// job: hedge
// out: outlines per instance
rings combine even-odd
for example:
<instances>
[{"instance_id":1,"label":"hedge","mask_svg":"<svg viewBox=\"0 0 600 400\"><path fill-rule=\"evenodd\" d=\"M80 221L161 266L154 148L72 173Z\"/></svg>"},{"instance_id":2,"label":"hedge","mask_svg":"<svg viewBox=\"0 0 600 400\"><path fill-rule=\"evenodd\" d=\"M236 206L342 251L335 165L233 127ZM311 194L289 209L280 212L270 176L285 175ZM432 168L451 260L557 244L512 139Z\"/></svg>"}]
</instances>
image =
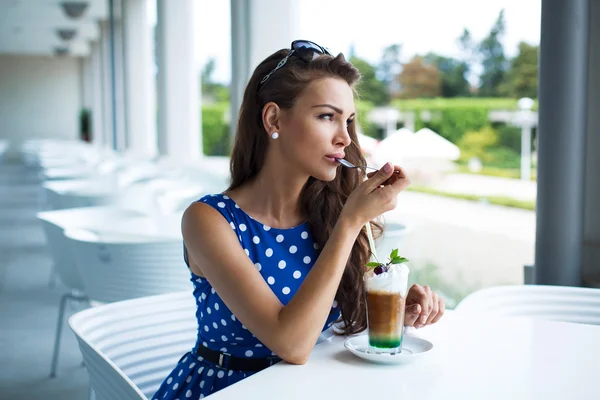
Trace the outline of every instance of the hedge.
<instances>
[{"instance_id":1,"label":"hedge","mask_svg":"<svg viewBox=\"0 0 600 400\"><path fill-rule=\"evenodd\" d=\"M207 104L202 106L202 127L203 149L205 155L220 156L225 156L229 155L229 124L225 122L225 116L230 107L229 103L217 103L213 104Z\"/></svg>"},{"instance_id":2,"label":"hedge","mask_svg":"<svg viewBox=\"0 0 600 400\"><path fill-rule=\"evenodd\" d=\"M452 142L457 143L466 131L476 131L488 125L493 125L496 129L507 125L494 123L488 119L489 112L493 110L518 110L517 99L501 98L475 98L455 98L451 99L443 98L428 99L394 100L392 105L402 111L412 111L416 112L415 129L418 130L424 127L430 128ZM423 121L422 111L430 111L431 120ZM514 138L509 146L516 151L520 151L520 144L515 143ZM506 145L509 143L503 143L503 135L500 135L500 142ZM506 129L506 133L510 133L514 129ZM537 101L533 109L537 109Z\"/></svg>"},{"instance_id":3,"label":"hedge","mask_svg":"<svg viewBox=\"0 0 600 400\"><path fill-rule=\"evenodd\" d=\"M428 127L454 143L458 143L465 132L479 130L486 126L491 125L499 134L499 145L520 152L520 128L508 125L489 121L488 116L490 110L513 110L518 108L516 99L500 98L448 98L395 100L390 104L402 111L416 111L415 130ZM204 153L208 155L229 155L229 124L225 122L224 114L229 110L229 102L202 105L202 121ZM365 101L356 101L357 120L364 134L377 138L381 138L382 130L374 124L369 122L366 117L374 105ZM421 111L430 111L431 120L426 121L422 120ZM538 108L535 102L534 109Z\"/></svg>"}]
</instances>

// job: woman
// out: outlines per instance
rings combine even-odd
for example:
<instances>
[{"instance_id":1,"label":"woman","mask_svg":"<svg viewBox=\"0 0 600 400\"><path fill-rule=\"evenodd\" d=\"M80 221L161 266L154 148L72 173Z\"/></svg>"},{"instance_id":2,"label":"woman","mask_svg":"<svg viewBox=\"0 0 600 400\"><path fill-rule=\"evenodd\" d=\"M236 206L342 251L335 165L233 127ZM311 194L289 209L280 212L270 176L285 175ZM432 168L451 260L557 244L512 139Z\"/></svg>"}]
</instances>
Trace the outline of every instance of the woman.
<instances>
[{"instance_id":1,"label":"woman","mask_svg":"<svg viewBox=\"0 0 600 400\"><path fill-rule=\"evenodd\" d=\"M263 61L255 70L246 88L237 128L237 135L231 158L231 184L225 193L206 196L186 209L182 222L184 254L192 275L199 327L197 343L191 353L186 353L155 395L157 399L202 398L282 360L295 364L305 364L321 332L341 318L341 334L359 333L367 328L362 276L370 255L365 225L396 206L397 194L409 184L401 168L388 164L365 180L362 170L341 167L336 158L344 158L356 165L365 165L357 140L355 124L354 87L360 77L359 72L341 54L334 58L322 47L308 41L294 41L291 50L280 50ZM407 296L405 325L419 327L437 322L444 312L444 302L426 287L414 285Z\"/></svg>"}]
</instances>

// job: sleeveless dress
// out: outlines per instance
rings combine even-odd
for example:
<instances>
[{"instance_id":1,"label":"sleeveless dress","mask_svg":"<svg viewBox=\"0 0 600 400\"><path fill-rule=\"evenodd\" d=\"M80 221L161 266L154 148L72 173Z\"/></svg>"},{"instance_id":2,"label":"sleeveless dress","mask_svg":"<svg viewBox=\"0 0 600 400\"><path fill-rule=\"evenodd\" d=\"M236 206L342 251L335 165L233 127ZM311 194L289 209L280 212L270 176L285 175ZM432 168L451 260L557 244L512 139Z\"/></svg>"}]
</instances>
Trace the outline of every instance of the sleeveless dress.
<instances>
[{"instance_id":1,"label":"sleeveless dress","mask_svg":"<svg viewBox=\"0 0 600 400\"><path fill-rule=\"evenodd\" d=\"M169 376L165 379L153 398L157 400L192 399L202 398L239 381L255 373L222 368L198 356L195 351L200 345L216 351L225 352L237 357L260 358L277 356L262 343L233 315L207 280L194 274L190 270L197 307L196 316L198 324L197 342L191 351L183 355ZM283 305L287 305L297 291L319 255L319 247L313 240L306 222L293 228L285 229L272 228L259 222L247 214L228 196L221 194L203 196L199 201L206 203L220 212L237 235L240 244L256 268ZM340 311L335 300L324 329L328 329L340 316Z\"/></svg>"}]
</instances>

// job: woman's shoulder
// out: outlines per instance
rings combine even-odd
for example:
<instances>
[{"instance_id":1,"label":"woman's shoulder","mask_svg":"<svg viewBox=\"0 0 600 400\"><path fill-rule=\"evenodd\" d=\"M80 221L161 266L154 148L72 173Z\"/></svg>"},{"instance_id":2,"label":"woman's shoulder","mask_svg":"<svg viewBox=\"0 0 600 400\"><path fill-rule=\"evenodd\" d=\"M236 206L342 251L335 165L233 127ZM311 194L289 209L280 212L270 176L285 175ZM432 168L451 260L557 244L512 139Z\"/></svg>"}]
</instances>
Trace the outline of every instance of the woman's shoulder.
<instances>
[{"instance_id":1,"label":"woman's shoulder","mask_svg":"<svg viewBox=\"0 0 600 400\"><path fill-rule=\"evenodd\" d=\"M201 202L210 204L214 203L218 201L222 201L224 197L224 194L220 193L214 193L210 194L207 194L198 199L196 202Z\"/></svg>"},{"instance_id":2,"label":"woman's shoulder","mask_svg":"<svg viewBox=\"0 0 600 400\"><path fill-rule=\"evenodd\" d=\"M220 193L216 194L209 194L205 195L190 205L186 211L186 214L194 214L201 216L206 213L210 213L210 209L205 206L208 206L217 211L230 223L234 218L235 210L236 209L235 205L227 195Z\"/></svg>"},{"instance_id":3,"label":"woman's shoulder","mask_svg":"<svg viewBox=\"0 0 600 400\"><path fill-rule=\"evenodd\" d=\"M234 205L231 199L226 195L222 193L217 193L213 194L207 194L202 197L193 203L204 203L218 209L225 209L231 207Z\"/></svg>"}]
</instances>

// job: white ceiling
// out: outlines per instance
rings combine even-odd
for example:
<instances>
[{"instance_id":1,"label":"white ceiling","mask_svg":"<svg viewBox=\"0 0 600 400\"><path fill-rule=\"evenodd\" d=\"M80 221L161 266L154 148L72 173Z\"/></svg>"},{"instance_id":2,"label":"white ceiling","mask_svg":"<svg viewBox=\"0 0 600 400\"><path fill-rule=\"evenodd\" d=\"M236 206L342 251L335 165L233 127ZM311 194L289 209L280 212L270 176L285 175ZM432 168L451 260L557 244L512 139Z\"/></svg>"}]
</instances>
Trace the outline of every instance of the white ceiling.
<instances>
[{"instance_id":1,"label":"white ceiling","mask_svg":"<svg viewBox=\"0 0 600 400\"><path fill-rule=\"evenodd\" d=\"M90 0L86 1L89 5L82 17L74 20L65 15L60 4L62 0L0 0L0 53L32 55L53 55L56 47L69 47L71 56L83 56L89 54L89 41L97 39L99 35L98 21L107 19L108 13L108 0ZM77 33L71 41L62 41L55 31L61 28L77 28Z\"/></svg>"}]
</instances>

